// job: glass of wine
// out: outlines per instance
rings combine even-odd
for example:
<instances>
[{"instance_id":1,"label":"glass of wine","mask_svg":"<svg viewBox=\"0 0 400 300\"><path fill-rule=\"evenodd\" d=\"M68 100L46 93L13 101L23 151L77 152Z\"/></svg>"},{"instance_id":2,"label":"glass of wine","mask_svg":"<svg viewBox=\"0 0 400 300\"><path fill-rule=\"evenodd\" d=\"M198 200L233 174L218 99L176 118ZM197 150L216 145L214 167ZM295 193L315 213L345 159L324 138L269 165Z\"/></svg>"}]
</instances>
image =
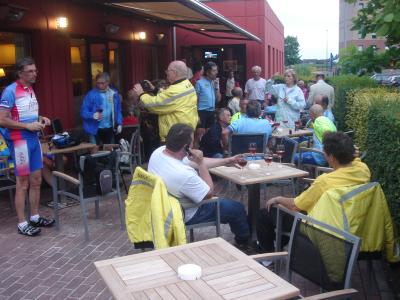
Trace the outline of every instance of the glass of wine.
<instances>
[{"instance_id":1,"label":"glass of wine","mask_svg":"<svg viewBox=\"0 0 400 300\"><path fill-rule=\"evenodd\" d=\"M247 165L247 161L245 157L240 157L238 161L238 163L241 168L241 173L240 178L242 179L246 178L243 175L243 170L246 165Z\"/></svg>"},{"instance_id":2,"label":"glass of wine","mask_svg":"<svg viewBox=\"0 0 400 300\"><path fill-rule=\"evenodd\" d=\"M267 169L270 166L273 160L273 154L271 152L267 151L264 156L264 161L265 161L267 165ZM268 171L266 174L267 175L271 175Z\"/></svg>"},{"instance_id":3,"label":"glass of wine","mask_svg":"<svg viewBox=\"0 0 400 300\"><path fill-rule=\"evenodd\" d=\"M252 155L252 159L254 159L256 152L257 148L257 144L253 142L251 143L249 143L248 146L248 150L251 155Z\"/></svg>"},{"instance_id":4,"label":"glass of wine","mask_svg":"<svg viewBox=\"0 0 400 300\"><path fill-rule=\"evenodd\" d=\"M282 159L285 153L285 149L284 144L278 144L276 147L276 154L278 155L279 159L279 163L280 163L279 167L282 167L281 162L282 164Z\"/></svg>"}]
</instances>

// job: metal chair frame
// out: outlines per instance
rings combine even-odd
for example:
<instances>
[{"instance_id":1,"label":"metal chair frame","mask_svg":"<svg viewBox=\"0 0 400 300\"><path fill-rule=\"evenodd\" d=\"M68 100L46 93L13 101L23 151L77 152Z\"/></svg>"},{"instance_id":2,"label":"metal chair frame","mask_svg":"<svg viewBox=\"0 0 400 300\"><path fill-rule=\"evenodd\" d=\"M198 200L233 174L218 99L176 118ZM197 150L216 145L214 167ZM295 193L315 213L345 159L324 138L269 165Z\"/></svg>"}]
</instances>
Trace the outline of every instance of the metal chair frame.
<instances>
[{"instance_id":1,"label":"metal chair frame","mask_svg":"<svg viewBox=\"0 0 400 300\"><path fill-rule=\"evenodd\" d=\"M116 181L115 188L109 193L105 195L98 195L86 198L84 196L84 179L80 171L77 179L62 172L53 171L53 199L54 217L56 221L56 230L60 229L58 206L60 196L67 196L80 202L81 208L81 215L84 227L84 231L85 241L89 241L89 234L88 227L86 203L95 202L95 215L97 220L99 217L99 206L100 200L114 196L117 196L117 201L118 201L121 225L120 226L121 230L124 230L124 208L121 196L118 172L119 156L117 155L115 168L113 176L114 176ZM67 181L77 187L78 187L78 195L66 189L64 190L58 190L58 178ZM109 156L110 152L105 150L104 152L99 152L90 156L96 158ZM81 155L79 163L81 169L83 172L86 157Z\"/></svg>"}]
</instances>

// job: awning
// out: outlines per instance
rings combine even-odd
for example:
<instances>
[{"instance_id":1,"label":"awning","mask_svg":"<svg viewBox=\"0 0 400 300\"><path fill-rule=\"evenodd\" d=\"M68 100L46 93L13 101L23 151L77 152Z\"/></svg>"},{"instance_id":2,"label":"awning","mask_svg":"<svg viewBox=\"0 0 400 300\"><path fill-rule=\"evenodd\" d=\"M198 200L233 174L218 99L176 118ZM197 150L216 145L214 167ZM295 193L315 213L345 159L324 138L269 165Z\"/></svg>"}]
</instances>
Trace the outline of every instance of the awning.
<instances>
[{"instance_id":1,"label":"awning","mask_svg":"<svg viewBox=\"0 0 400 300\"><path fill-rule=\"evenodd\" d=\"M118 8L130 11L150 19L165 23L199 33L213 38L226 39L253 40L262 43L261 39L237 25L206 5L196 0L154 1L123 1L116 0L114 1L103 1L108 5ZM216 35L216 33L222 33L222 35Z\"/></svg>"}]
</instances>

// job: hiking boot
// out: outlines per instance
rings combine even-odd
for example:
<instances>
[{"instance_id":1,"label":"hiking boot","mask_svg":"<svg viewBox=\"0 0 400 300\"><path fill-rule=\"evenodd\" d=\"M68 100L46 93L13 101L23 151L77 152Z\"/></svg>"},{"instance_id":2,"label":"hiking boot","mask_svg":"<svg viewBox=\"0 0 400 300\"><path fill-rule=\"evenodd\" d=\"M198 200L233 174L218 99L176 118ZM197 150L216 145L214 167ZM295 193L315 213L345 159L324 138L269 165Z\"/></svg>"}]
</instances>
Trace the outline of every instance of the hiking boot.
<instances>
[{"instance_id":1,"label":"hiking boot","mask_svg":"<svg viewBox=\"0 0 400 300\"><path fill-rule=\"evenodd\" d=\"M23 235L30 236L34 236L38 235L41 231L41 229L33 226L29 224L28 224L21 229L18 225L17 227L18 229L18 233Z\"/></svg>"},{"instance_id":2,"label":"hiking boot","mask_svg":"<svg viewBox=\"0 0 400 300\"><path fill-rule=\"evenodd\" d=\"M38 217L40 218L36 221L37 222L30 220L29 224L34 227L52 227L55 222L55 220L53 219L47 219L42 217Z\"/></svg>"}]
</instances>

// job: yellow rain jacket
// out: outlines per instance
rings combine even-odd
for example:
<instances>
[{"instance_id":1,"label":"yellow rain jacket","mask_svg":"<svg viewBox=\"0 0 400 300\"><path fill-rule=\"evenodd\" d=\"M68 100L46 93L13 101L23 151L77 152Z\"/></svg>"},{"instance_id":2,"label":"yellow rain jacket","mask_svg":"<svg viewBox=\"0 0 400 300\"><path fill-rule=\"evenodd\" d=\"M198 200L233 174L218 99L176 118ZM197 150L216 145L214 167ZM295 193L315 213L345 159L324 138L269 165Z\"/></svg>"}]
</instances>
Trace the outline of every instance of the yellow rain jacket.
<instances>
[{"instance_id":1,"label":"yellow rain jacket","mask_svg":"<svg viewBox=\"0 0 400 300\"><path fill-rule=\"evenodd\" d=\"M131 186L125 204L126 225L129 238L131 242L136 243L147 242L152 241L156 249L164 248L177 245L186 244L186 238L185 227L183 219L182 210L178 200L168 194L167 190L161 178L147 172L141 168L137 167L134 174Z\"/></svg>"},{"instance_id":2,"label":"yellow rain jacket","mask_svg":"<svg viewBox=\"0 0 400 300\"><path fill-rule=\"evenodd\" d=\"M185 79L172 84L166 89L161 91L155 96L147 94L142 94L140 99L148 111L157 114L159 117L159 132L161 141L164 141L171 126L177 123L182 123L187 124L194 129L196 128L198 122L197 101L197 95L195 90L189 80Z\"/></svg>"},{"instance_id":3,"label":"yellow rain jacket","mask_svg":"<svg viewBox=\"0 0 400 300\"><path fill-rule=\"evenodd\" d=\"M373 182L354 186L332 188L326 191L307 215L335 227L349 232L361 238L362 239L360 252L379 252L385 250L387 260L390 262L396 262L400 261L400 254L398 249L396 249L392 220L385 196L378 182Z\"/></svg>"}]
</instances>

